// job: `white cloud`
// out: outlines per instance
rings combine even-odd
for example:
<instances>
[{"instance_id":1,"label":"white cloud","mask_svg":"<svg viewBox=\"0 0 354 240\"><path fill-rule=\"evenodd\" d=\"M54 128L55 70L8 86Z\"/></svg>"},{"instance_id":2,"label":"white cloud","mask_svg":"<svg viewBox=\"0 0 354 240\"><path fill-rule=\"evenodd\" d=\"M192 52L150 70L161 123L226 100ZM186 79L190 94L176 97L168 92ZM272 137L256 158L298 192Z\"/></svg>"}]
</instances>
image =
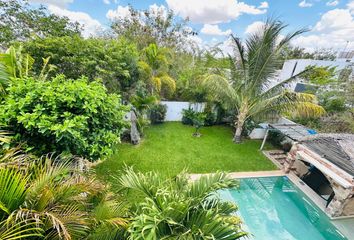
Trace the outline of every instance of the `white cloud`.
<instances>
[{"instance_id":1,"label":"white cloud","mask_svg":"<svg viewBox=\"0 0 354 240\"><path fill-rule=\"evenodd\" d=\"M303 47L310 51L312 51L318 48L330 48L339 50L345 47L348 41L353 43L354 39L354 25L353 12L350 12L349 5L347 9L334 9L329 11L322 15L321 19L317 22L315 26L311 31L309 35L305 36L301 36L296 39L294 39L293 44Z\"/></svg>"},{"instance_id":2,"label":"white cloud","mask_svg":"<svg viewBox=\"0 0 354 240\"><path fill-rule=\"evenodd\" d=\"M311 3L305 1L307 0L304 0L299 3L299 7L305 8L307 7L311 7L314 5Z\"/></svg>"},{"instance_id":3,"label":"white cloud","mask_svg":"<svg viewBox=\"0 0 354 240\"><path fill-rule=\"evenodd\" d=\"M255 33L261 29L261 27L262 29L265 23L261 21L256 21L252 23L253 24L248 25L245 31L246 34L251 34Z\"/></svg>"},{"instance_id":4,"label":"white cloud","mask_svg":"<svg viewBox=\"0 0 354 240\"><path fill-rule=\"evenodd\" d=\"M113 9L108 10L107 14L106 15L107 18L112 21L116 19L122 19L126 18L130 16L129 6L121 7L123 6L118 6L116 10L111 10Z\"/></svg>"},{"instance_id":5,"label":"white cloud","mask_svg":"<svg viewBox=\"0 0 354 240\"><path fill-rule=\"evenodd\" d=\"M350 30L350 29L354 30L354 26L353 17L349 11L350 10L344 9L336 9L329 11L322 15L321 20L317 22L313 30L318 32L325 33L341 30L347 29Z\"/></svg>"},{"instance_id":6,"label":"white cloud","mask_svg":"<svg viewBox=\"0 0 354 240\"><path fill-rule=\"evenodd\" d=\"M259 7L257 8L261 9L265 9L269 8L269 6L268 2L264 1L265 2L261 2Z\"/></svg>"},{"instance_id":7,"label":"white cloud","mask_svg":"<svg viewBox=\"0 0 354 240\"><path fill-rule=\"evenodd\" d=\"M347 6L351 13L352 14L354 15L354 1L352 1L348 3Z\"/></svg>"},{"instance_id":8,"label":"white cloud","mask_svg":"<svg viewBox=\"0 0 354 240\"><path fill-rule=\"evenodd\" d=\"M89 14L82 12L71 11L52 5L48 5L48 9L50 12L59 16L64 16L68 17L70 21L76 22L80 23L83 27L83 31L82 33L83 37L89 37L97 34L99 30L103 28L101 24L98 20L92 18Z\"/></svg>"},{"instance_id":9,"label":"white cloud","mask_svg":"<svg viewBox=\"0 0 354 240\"><path fill-rule=\"evenodd\" d=\"M119 5L115 10L111 9L106 13L106 17L110 20L113 21L117 19L128 19L131 17L130 12L130 8L129 6L125 6L125 7ZM153 15L160 15L164 18L166 18L168 13L168 9L165 6L161 5L154 4L149 6L149 13ZM144 18L144 14L141 10L139 13L141 19Z\"/></svg>"},{"instance_id":10,"label":"white cloud","mask_svg":"<svg viewBox=\"0 0 354 240\"><path fill-rule=\"evenodd\" d=\"M103 0L103 3L109 5L111 3L110 0Z\"/></svg>"},{"instance_id":11,"label":"white cloud","mask_svg":"<svg viewBox=\"0 0 354 240\"><path fill-rule=\"evenodd\" d=\"M75 1L73 0L29 0L30 3L37 3L47 5L53 5L57 6L61 8L66 8L68 4L72 3Z\"/></svg>"},{"instance_id":12,"label":"white cloud","mask_svg":"<svg viewBox=\"0 0 354 240\"><path fill-rule=\"evenodd\" d=\"M202 29L201 28L201 33L208 35L212 35L225 36L230 35L232 33L231 29L225 30L227 31L222 31L219 27L218 25L206 24L205 23Z\"/></svg>"},{"instance_id":13,"label":"white cloud","mask_svg":"<svg viewBox=\"0 0 354 240\"><path fill-rule=\"evenodd\" d=\"M168 7L183 18L189 18L192 22L201 23L215 24L223 22L228 22L235 19L243 14L253 14L253 15L266 13L265 4L263 3L258 7L234 0L170 0L166 0Z\"/></svg>"},{"instance_id":14,"label":"white cloud","mask_svg":"<svg viewBox=\"0 0 354 240\"><path fill-rule=\"evenodd\" d=\"M335 1L329 1L325 4L328 6L336 6L340 3L339 2L338 0L333 0Z\"/></svg>"}]
</instances>

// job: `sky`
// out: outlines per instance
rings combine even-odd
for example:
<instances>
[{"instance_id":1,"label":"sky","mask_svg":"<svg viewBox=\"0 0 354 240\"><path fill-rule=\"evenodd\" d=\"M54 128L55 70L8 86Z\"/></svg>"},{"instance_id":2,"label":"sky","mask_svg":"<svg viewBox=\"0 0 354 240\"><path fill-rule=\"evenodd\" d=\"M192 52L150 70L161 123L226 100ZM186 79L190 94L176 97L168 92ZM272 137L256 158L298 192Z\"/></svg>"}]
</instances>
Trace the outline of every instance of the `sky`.
<instances>
[{"instance_id":1,"label":"sky","mask_svg":"<svg viewBox=\"0 0 354 240\"><path fill-rule=\"evenodd\" d=\"M188 17L190 21L188 25L199 34L193 40L202 46L209 46L218 43L222 43L222 47L227 51L228 45L228 37L231 33L241 38L245 38L249 34L259 29L268 17L276 17L289 25L284 33L307 27L308 32L293 40L293 44L305 48L310 51L322 48L331 48L335 50L354 50L354 0L247 0L241 1L231 0L108 0L28 0L33 6L46 5L50 12L63 16L67 16L70 20L79 22L84 26L83 37L94 36L101 29L108 29L111 23L115 18L124 17L127 13L129 4L138 10L165 11L171 8L180 19Z\"/></svg>"}]
</instances>

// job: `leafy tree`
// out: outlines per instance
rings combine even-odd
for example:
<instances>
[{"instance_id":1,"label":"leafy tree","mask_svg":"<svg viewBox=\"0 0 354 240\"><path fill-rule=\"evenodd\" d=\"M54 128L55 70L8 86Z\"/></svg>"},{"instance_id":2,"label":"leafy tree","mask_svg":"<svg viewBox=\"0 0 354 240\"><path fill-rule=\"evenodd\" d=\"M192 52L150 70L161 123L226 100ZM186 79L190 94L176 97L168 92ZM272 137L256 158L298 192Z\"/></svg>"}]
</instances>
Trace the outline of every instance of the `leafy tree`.
<instances>
[{"instance_id":1,"label":"leafy tree","mask_svg":"<svg viewBox=\"0 0 354 240\"><path fill-rule=\"evenodd\" d=\"M176 89L175 98L179 100L189 101L194 102L205 102L207 99L207 92L203 84L203 76L208 69L205 59L202 54L195 55L186 53L180 53L173 62L174 63L173 68L176 81Z\"/></svg>"},{"instance_id":2,"label":"leafy tree","mask_svg":"<svg viewBox=\"0 0 354 240\"><path fill-rule=\"evenodd\" d=\"M352 102L351 98L353 91L352 85L352 81L350 81L350 75L352 70L350 66L339 71L336 71L336 67L320 67L312 66L307 68L307 71L300 76L306 81L319 87L316 92L319 99L320 104L330 113L337 112L341 112L345 111L348 107L352 106Z\"/></svg>"},{"instance_id":3,"label":"leafy tree","mask_svg":"<svg viewBox=\"0 0 354 240\"><path fill-rule=\"evenodd\" d=\"M336 81L336 67L324 67L310 66L306 68L305 73L301 74L301 78L305 79L308 82L312 84L318 85L322 85L322 86L333 82Z\"/></svg>"},{"instance_id":4,"label":"leafy tree","mask_svg":"<svg viewBox=\"0 0 354 240\"><path fill-rule=\"evenodd\" d=\"M27 141L28 146L32 148L38 153L42 154L53 151L58 153L66 152L94 160L104 156L109 155L112 151L112 146L119 142L122 131L125 125L123 118L126 109L121 105L119 96L114 94L107 94L106 90L99 81L90 82L85 78L74 80L67 79L63 76L59 76L49 81L42 81L32 78L17 79L11 83L7 90L8 94L0 108L1 121L1 125L5 126L16 134L15 139L19 142Z\"/></svg>"},{"instance_id":5,"label":"leafy tree","mask_svg":"<svg viewBox=\"0 0 354 240\"><path fill-rule=\"evenodd\" d=\"M36 36L41 38L51 36L67 36L80 35L81 27L77 22L73 23L66 17L60 17L54 14L50 14L45 7L41 6L38 10L30 7L27 1L19 0L8 0L0 2L0 47L5 48L10 46L15 41L24 41Z\"/></svg>"},{"instance_id":6,"label":"leafy tree","mask_svg":"<svg viewBox=\"0 0 354 240\"><path fill-rule=\"evenodd\" d=\"M133 191L144 196L142 202L137 201L136 211L133 214L132 221L128 229L129 239L139 240L145 239L238 239L248 234L241 230L240 221L233 213L238 209L233 203L221 201L215 192L221 189L239 186L236 180L228 178L226 174L222 173L217 173L212 175L204 176L197 180L190 182L185 174L181 174L172 179L162 177L161 175L151 172L144 174L140 173L136 173L131 169L127 169L119 179L119 181L123 188Z\"/></svg>"},{"instance_id":7,"label":"leafy tree","mask_svg":"<svg viewBox=\"0 0 354 240\"><path fill-rule=\"evenodd\" d=\"M153 43L163 47L184 48L184 44L188 36L197 34L186 27L187 20L181 21L177 20L173 12L173 11L165 9L153 9L142 11L137 10L130 6L129 8L129 12L126 16L114 19L111 25L113 32L120 36L124 37L138 44L139 49L142 49Z\"/></svg>"},{"instance_id":8,"label":"leafy tree","mask_svg":"<svg viewBox=\"0 0 354 240\"><path fill-rule=\"evenodd\" d=\"M24 43L24 52L28 53L35 59L34 70L35 74L40 74L42 67L41 60L50 56L50 63L56 67L52 72L50 76L54 76L57 74L63 74L69 78L76 79L85 76L92 80L100 77L107 88L111 92L121 92L124 98L128 98L132 93L134 87L137 83L139 78L138 65L138 53L135 45L122 38L117 40L97 39L84 39L78 36L71 37L55 37L42 39L38 38L34 40Z\"/></svg>"},{"instance_id":9,"label":"leafy tree","mask_svg":"<svg viewBox=\"0 0 354 240\"><path fill-rule=\"evenodd\" d=\"M237 37L232 37L235 51L235 55L229 57L230 67L230 71L207 74L205 81L205 85L209 88L211 96L223 103L227 105L229 109L236 109L237 113L235 123L236 128L234 138L234 142L241 143L241 134L246 120L257 116L271 114L280 114L285 112L300 113L306 115L319 115L324 113L324 109L315 104L316 96L309 94L292 92L288 90L284 90L284 84L294 79L296 76L278 83L270 87L270 80L274 78L281 59L279 53L283 47L289 44L290 40L304 32L304 30L300 30L285 36L282 40L278 41L280 33L286 26L282 22L275 20L268 20L262 29L254 34L250 34L243 44Z\"/></svg>"}]
</instances>

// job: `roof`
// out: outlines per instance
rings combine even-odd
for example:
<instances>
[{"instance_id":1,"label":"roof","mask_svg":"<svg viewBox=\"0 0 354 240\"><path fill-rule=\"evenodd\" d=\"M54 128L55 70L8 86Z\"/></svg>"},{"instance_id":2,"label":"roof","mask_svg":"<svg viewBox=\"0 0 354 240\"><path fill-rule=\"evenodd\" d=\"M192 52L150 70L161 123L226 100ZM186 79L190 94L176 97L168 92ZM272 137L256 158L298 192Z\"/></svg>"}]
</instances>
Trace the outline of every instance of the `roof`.
<instances>
[{"instance_id":1,"label":"roof","mask_svg":"<svg viewBox=\"0 0 354 240\"><path fill-rule=\"evenodd\" d=\"M294 123L287 123L285 124L269 124L270 127L278 130L283 134L295 141L298 141L314 133L310 133L309 129L302 125Z\"/></svg>"},{"instance_id":2,"label":"roof","mask_svg":"<svg viewBox=\"0 0 354 240\"><path fill-rule=\"evenodd\" d=\"M301 140L301 143L322 157L333 163L335 165L348 173L354 177L354 134L318 134L306 137Z\"/></svg>"},{"instance_id":3,"label":"roof","mask_svg":"<svg viewBox=\"0 0 354 240\"><path fill-rule=\"evenodd\" d=\"M301 83L297 83L294 90L296 92L314 92L319 88L313 85Z\"/></svg>"}]
</instances>

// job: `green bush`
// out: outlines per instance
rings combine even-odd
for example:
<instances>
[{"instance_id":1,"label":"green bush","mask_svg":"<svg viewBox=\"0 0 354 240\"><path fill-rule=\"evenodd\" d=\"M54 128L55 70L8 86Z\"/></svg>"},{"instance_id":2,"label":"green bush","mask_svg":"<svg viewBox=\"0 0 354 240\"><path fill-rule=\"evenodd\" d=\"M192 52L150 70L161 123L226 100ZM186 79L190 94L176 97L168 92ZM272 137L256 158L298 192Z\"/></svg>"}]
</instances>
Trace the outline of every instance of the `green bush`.
<instances>
[{"instance_id":1,"label":"green bush","mask_svg":"<svg viewBox=\"0 0 354 240\"><path fill-rule=\"evenodd\" d=\"M183 109L182 112L182 123L186 125L193 125L193 118L195 114L195 111L191 108L187 108L189 109Z\"/></svg>"},{"instance_id":2,"label":"green bush","mask_svg":"<svg viewBox=\"0 0 354 240\"><path fill-rule=\"evenodd\" d=\"M346 106L345 99L343 98L331 98L326 101L324 107L326 111L327 112L331 113L340 112L344 112L346 110Z\"/></svg>"},{"instance_id":3,"label":"green bush","mask_svg":"<svg viewBox=\"0 0 354 240\"><path fill-rule=\"evenodd\" d=\"M211 105L207 105L207 106L204 111L205 117L205 126L211 126L216 124L217 120L217 112L213 110L210 106Z\"/></svg>"},{"instance_id":4,"label":"green bush","mask_svg":"<svg viewBox=\"0 0 354 240\"><path fill-rule=\"evenodd\" d=\"M164 122L164 121L166 114L167 110L167 106L162 104L156 104L150 108L150 120L152 124L156 124Z\"/></svg>"},{"instance_id":5,"label":"green bush","mask_svg":"<svg viewBox=\"0 0 354 240\"><path fill-rule=\"evenodd\" d=\"M33 78L21 79L15 79L8 89L8 94L0 108L0 124L8 127L8 129L15 133L15 139L18 143L26 141L29 148L38 154L53 152L59 153L66 152L94 160L112 153L112 147L120 141L120 135L126 124L123 119L126 109L121 103L120 96L113 94L107 94L105 87L98 81L89 82L85 77L75 80L70 80L60 75L49 81L39 81Z\"/></svg>"},{"instance_id":6,"label":"green bush","mask_svg":"<svg viewBox=\"0 0 354 240\"><path fill-rule=\"evenodd\" d=\"M207 106L203 112L202 112L204 120L203 125L207 126L211 126L216 124L217 122L217 112L215 112L210 108L212 107ZM194 125L193 121L195 118L199 118L200 112L195 111L191 108L187 108L189 109L183 109L182 112L182 123L186 125Z\"/></svg>"}]
</instances>

